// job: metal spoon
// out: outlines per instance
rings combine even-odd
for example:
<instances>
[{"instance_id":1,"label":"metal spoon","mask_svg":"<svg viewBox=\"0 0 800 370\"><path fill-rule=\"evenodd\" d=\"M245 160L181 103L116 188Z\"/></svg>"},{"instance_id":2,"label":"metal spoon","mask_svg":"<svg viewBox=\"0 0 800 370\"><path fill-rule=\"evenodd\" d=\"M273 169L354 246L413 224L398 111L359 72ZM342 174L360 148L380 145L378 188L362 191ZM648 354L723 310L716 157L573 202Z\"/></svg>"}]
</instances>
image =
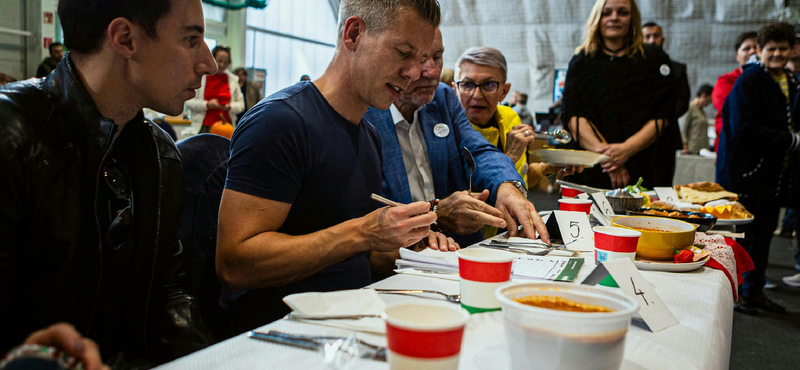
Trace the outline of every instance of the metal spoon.
<instances>
[{"instance_id":1,"label":"metal spoon","mask_svg":"<svg viewBox=\"0 0 800 370\"><path fill-rule=\"evenodd\" d=\"M474 172L475 172L476 166L475 161L473 156L467 147L463 147L462 150L469 169L469 194L472 194L472 185L471 178Z\"/></svg>"},{"instance_id":2,"label":"metal spoon","mask_svg":"<svg viewBox=\"0 0 800 370\"><path fill-rule=\"evenodd\" d=\"M377 293L382 294L394 294L405 295L428 294L437 294L443 296L447 301L456 303L460 303L461 298L461 294L447 294L442 292L431 290L413 290L391 289L374 289Z\"/></svg>"},{"instance_id":3,"label":"metal spoon","mask_svg":"<svg viewBox=\"0 0 800 370\"><path fill-rule=\"evenodd\" d=\"M549 136L559 143L564 144L570 143L572 141L572 137L570 133L565 130L558 129L551 132L537 132L535 133L542 134Z\"/></svg>"}]
</instances>

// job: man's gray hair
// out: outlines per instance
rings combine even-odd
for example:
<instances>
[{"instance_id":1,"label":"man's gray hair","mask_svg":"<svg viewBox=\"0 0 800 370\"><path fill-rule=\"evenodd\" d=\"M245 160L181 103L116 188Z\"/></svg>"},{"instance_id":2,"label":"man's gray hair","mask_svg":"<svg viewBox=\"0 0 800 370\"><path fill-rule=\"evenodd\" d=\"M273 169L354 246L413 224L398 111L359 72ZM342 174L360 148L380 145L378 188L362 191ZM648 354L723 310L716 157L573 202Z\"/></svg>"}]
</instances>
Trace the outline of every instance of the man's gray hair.
<instances>
[{"instance_id":1,"label":"man's gray hair","mask_svg":"<svg viewBox=\"0 0 800 370\"><path fill-rule=\"evenodd\" d=\"M441 12L439 4L437 0L341 0L340 4L338 22L338 39L337 44L342 40L345 24L350 17L357 16L364 21L368 32L372 32L379 33L387 29L392 23L400 9L409 9L415 11L422 19L426 21L435 28L438 28L441 22Z\"/></svg>"},{"instance_id":2,"label":"man's gray hair","mask_svg":"<svg viewBox=\"0 0 800 370\"><path fill-rule=\"evenodd\" d=\"M497 68L501 73L504 83L507 78L507 64L504 55L497 49L489 47L471 47L464 52L458 59L455 64L455 75L457 79L461 79L461 67L464 62L470 62L477 65L482 65Z\"/></svg>"}]
</instances>

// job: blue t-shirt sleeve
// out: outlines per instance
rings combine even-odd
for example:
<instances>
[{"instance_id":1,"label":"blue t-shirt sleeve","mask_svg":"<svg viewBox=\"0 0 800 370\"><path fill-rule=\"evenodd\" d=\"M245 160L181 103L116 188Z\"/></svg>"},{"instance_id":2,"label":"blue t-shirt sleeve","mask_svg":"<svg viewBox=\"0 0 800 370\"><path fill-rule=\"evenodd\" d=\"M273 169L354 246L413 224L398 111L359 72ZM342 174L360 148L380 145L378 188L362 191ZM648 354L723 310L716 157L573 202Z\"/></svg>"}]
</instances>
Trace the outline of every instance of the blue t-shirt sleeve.
<instances>
[{"instance_id":1,"label":"blue t-shirt sleeve","mask_svg":"<svg viewBox=\"0 0 800 370\"><path fill-rule=\"evenodd\" d=\"M284 203L293 204L301 186L307 157L307 140L305 123L297 112L283 101L273 101L256 106L254 111L247 115L237 127L232 140L226 185L225 188L252 195Z\"/></svg>"}]
</instances>

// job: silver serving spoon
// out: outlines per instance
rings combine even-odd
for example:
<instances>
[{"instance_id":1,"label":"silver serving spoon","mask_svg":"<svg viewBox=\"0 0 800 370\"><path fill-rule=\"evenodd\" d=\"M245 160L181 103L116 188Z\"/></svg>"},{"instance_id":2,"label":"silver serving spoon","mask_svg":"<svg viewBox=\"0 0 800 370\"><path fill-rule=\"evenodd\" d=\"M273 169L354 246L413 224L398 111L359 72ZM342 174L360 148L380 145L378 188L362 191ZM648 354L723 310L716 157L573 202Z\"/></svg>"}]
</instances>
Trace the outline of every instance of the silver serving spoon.
<instances>
[{"instance_id":1,"label":"silver serving spoon","mask_svg":"<svg viewBox=\"0 0 800 370\"><path fill-rule=\"evenodd\" d=\"M476 166L473 155L471 153L467 147L463 147L462 150L469 169L469 194L472 194L472 184L471 179L474 172L475 172Z\"/></svg>"},{"instance_id":2,"label":"silver serving spoon","mask_svg":"<svg viewBox=\"0 0 800 370\"><path fill-rule=\"evenodd\" d=\"M570 143L572 140L572 136L567 130L558 129L551 132L536 132L536 133L545 135L549 136L559 143L564 144Z\"/></svg>"}]
</instances>

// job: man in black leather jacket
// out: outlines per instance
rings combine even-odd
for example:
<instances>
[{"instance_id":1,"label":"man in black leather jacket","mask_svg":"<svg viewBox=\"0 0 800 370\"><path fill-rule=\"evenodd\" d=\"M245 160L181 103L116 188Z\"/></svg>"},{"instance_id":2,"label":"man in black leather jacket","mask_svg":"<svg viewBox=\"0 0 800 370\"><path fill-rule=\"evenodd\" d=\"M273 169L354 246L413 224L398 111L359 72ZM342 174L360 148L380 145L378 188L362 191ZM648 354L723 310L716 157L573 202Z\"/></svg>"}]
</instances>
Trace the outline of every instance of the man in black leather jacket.
<instances>
[{"instance_id":1,"label":"man in black leather jacket","mask_svg":"<svg viewBox=\"0 0 800 370\"><path fill-rule=\"evenodd\" d=\"M0 251L0 354L21 343L30 333L58 322L70 323L83 335L95 340L105 361L113 367L148 367L182 356L211 344L213 339L197 320L196 304L189 294L188 253L183 252L177 238L182 208L183 175L180 155L170 137L142 115L143 106L172 115L182 113L184 101L193 97L203 75L215 73L217 66L203 40L204 24L201 0L60 0L59 12L69 53L49 76L1 86L0 91Z\"/></svg>"}]
</instances>

